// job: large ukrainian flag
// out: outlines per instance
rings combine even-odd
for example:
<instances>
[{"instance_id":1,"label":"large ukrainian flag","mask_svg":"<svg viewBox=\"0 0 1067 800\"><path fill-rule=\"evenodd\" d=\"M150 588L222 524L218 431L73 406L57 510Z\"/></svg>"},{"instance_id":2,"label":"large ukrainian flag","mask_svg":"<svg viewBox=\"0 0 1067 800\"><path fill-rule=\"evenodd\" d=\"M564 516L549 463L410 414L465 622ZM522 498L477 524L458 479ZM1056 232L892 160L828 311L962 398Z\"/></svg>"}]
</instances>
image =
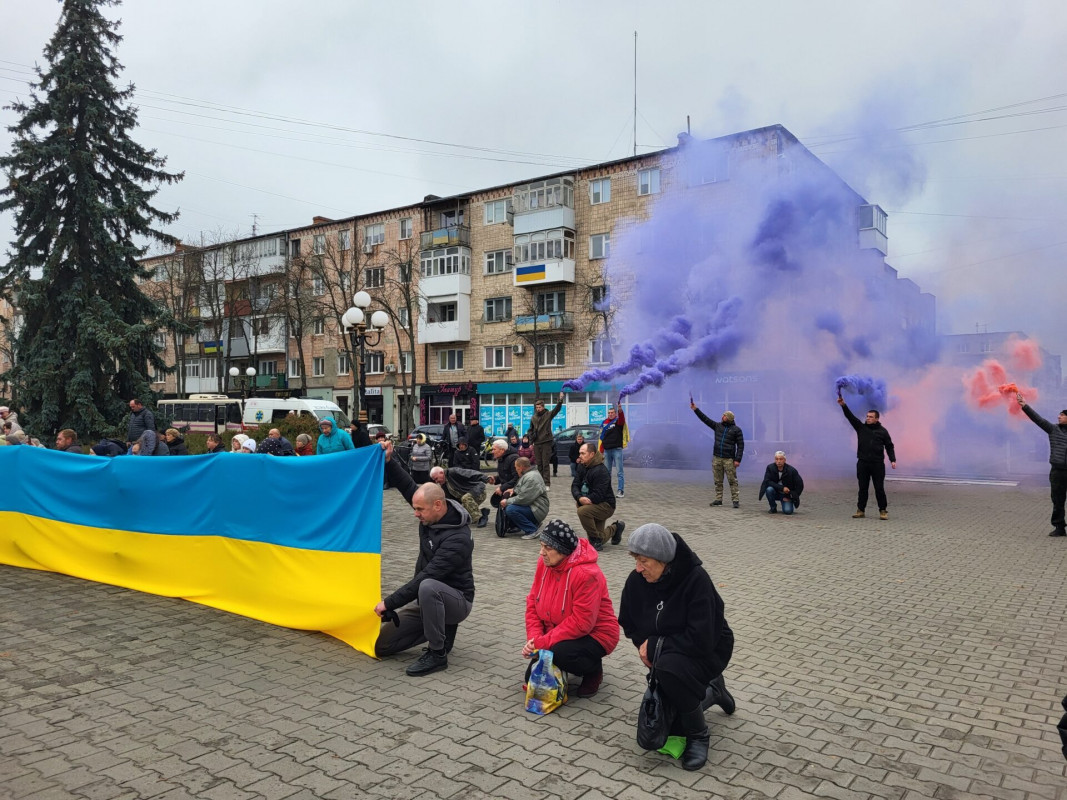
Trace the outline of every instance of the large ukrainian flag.
<instances>
[{"instance_id":1,"label":"large ukrainian flag","mask_svg":"<svg viewBox=\"0 0 1067 800\"><path fill-rule=\"evenodd\" d=\"M379 599L384 452L377 446L323 456L291 458L232 454L166 458L125 456L111 458L81 456L26 446L0 447L0 564L57 572L159 595L181 598L285 627L323 631L372 656L381 621L372 610Z\"/></svg>"}]
</instances>

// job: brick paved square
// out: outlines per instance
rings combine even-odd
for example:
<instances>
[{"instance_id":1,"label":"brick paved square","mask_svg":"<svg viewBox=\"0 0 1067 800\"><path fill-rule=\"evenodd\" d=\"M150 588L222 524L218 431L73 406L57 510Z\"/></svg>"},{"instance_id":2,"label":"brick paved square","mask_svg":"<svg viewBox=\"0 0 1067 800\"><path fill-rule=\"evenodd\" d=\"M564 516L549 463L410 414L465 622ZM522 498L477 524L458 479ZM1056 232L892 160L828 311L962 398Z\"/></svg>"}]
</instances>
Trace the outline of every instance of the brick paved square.
<instances>
[{"instance_id":1,"label":"brick paved square","mask_svg":"<svg viewBox=\"0 0 1067 800\"><path fill-rule=\"evenodd\" d=\"M707 508L708 474L631 469L619 511L630 527L656 520L681 533L704 561L722 593L738 643L726 678L739 706L733 718L711 709L712 754L702 772L687 773L665 756L641 752L632 736L643 669L627 641L606 660L606 682L595 699L572 701L542 719L521 710L523 609L538 545L475 530L476 599L472 616L461 626L448 670L419 680L402 672L417 651L378 663L319 633L285 630L174 599L160 598L47 573L0 568L0 795L18 800L41 796L307 797L594 797L864 798L985 797L1055 800L1067 797L1067 771L1053 726L1067 685L1067 545L1047 536L1048 488L889 483L890 520L852 520L852 483L811 478L800 514L771 516L756 501L755 476L742 474L742 508ZM386 494L382 585L387 592L410 577L416 553L415 519L397 494ZM615 603L632 564L623 547L609 547L600 557ZM553 515L576 522L565 488L552 486Z\"/></svg>"}]
</instances>

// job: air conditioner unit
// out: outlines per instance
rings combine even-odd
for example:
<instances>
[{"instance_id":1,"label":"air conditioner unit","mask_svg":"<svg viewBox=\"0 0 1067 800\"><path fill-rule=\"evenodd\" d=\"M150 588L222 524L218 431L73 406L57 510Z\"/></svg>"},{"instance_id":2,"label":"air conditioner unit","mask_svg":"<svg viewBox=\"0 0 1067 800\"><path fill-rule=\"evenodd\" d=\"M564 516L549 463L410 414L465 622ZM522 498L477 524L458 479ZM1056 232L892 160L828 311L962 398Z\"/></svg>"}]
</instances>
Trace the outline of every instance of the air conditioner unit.
<instances>
[{"instance_id":1,"label":"air conditioner unit","mask_svg":"<svg viewBox=\"0 0 1067 800\"><path fill-rule=\"evenodd\" d=\"M512 348L513 353L517 355L521 355L525 353L525 348L523 344L514 344Z\"/></svg>"},{"instance_id":2,"label":"air conditioner unit","mask_svg":"<svg viewBox=\"0 0 1067 800\"><path fill-rule=\"evenodd\" d=\"M610 343L614 346L618 346L621 340L619 336L615 335L611 335L609 338Z\"/></svg>"},{"instance_id":3,"label":"air conditioner unit","mask_svg":"<svg viewBox=\"0 0 1067 800\"><path fill-rule=\"evenodd\" d=\"M385 373L396 373L398 367L394 364L390 363L385 366Z\"/></svg>"},{"instance_id":4,"label":"air conditioner unit","mask_svg":"<svg viewBox=\"0 0 1067 800\"><path fill-rule=\"evenodd\" d=\"M365 254L369 255L374 253L375 249L375 245L371 243L366 243L363 245L362 252Z\"/></svg>"}]
</instances>

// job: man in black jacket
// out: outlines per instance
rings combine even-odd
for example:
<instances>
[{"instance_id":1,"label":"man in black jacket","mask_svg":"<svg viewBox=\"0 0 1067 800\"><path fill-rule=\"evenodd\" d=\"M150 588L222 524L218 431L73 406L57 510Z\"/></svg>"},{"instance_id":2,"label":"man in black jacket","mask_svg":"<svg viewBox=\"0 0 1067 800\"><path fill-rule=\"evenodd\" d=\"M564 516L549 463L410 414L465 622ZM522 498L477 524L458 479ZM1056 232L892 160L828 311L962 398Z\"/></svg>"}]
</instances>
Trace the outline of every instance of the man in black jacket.
<instances>
[{"instance_id":1,"label":"man in black jacket","mask_svg":"<svg viewBox=\"0 0 1067 800\"><path fill-rule=\"evenodd\" d=\"M1020 393L1016 398L1025 414L1048 435L1050 444L1050 481L1053 509L1051 521L1053 529L1048 535L1058 537L1067 535L1065 528L1065 501L1067 501L1067 409L1060 411L1058 418L1058 424L1054 425L1040 416L1028 405Z\"/></svg>"},{"instance_id":2,"label":"man in black jacket","mask_svg":"<svg viewBox=\"0 0 1067 800\"><path fill-rule=\"evenodd\" d=\"M497 486L494 495L497 499L493 501L494 506L499 506L499 499L510 495L519 478L514 464L518 457L517 452L510 450L506 441L502 439L496 439L493 444L493 456L497 464L497 475L491 477L489 482Z\"/></svg>"},{"instance_id":3,"label":"man in black jacket","mask_svg":"<svg viewBox=\"0 0 1067 800\"><path fill-rule=\"evenodd\" d=\"M587 442L580 447L578 458L579 466L571 486L571 492L577 504L577 514L591 544L599 552L609 539L614 546L620 543L626 522L618 520L606 529L604 522L615 513L616 499L611 487L611 476L604 463L604 457L592 443Z\"/></svg>"},{"instance_id":4,"label":"man in black jacket","mask_svg":"<svg viewBox=\"0 0 1067 800\"><path fill-rule=\"evenodd\" d=\"M742 430L735 422L735 415L727 409L718 423L704 415L691 399L690 406L700 420L715 431L715 439L712 464L715 489L715 498L709 505L714 506L722 506L724 487L724 477L728 480L731 492L732 508L739 508L740 491L736 472L740 465L744 450L744 440Z\"/></svg>"},{"instance_id":5,"label":"man in black jacket","mask_svg":"<svg viewBox=\"0 0 1067 800\"><path fill-rule=\"evenodd\" d=\"M861 422L850 410L843 398L838 397L837 402L841 407L846 418L857 433L857 478L859 486L857 505L857 512L853 514L853 518L864 518L868 497L869 483L873 481L881 521L888 519L886 494L884 488L885 469L884 458L887 453L892 467L896 469L895 449L889 433L881 424L879 411L871 409L867 412L865 421Z\"/></svg>"},{"instance_id":6,"label":"man in black jacket","mask_svg":"<svg viewBox=\"0 0 1067 800\"><path fill-rule=\"evenodd\" d=\"M801 494L804 487L803 481L797 470L786 462L786 454L782 451L776 451L773 463L767 466L758 499L766 496L770 507L769 514L777 513L777 501L782 503L782 512L787 515L791 515L799 504Z\"/></svg>"},{"instance_id":7,"label":"man in black jacket","mask_svg":"<svg viewBox=\"0 0 1067 800\"><path fill-rule=\"evenodd\" d=\"M470 613L475 592L472 564L473 542L469 515L462 505L446 498L442 488L432 482L418 487L403 467L392 457L392 442L382 445L386 453L385 471L391 486L397 488L413 508L419 523L419 553L413 578L376 605L374 611L383 621L375 649L379 657L391 655L425 642L429 644L421 657L406 669L407 675L419 677L448 667L447 653L451 650L458 626ZM388 620L398 608L397 623ZM415 599L418 605L408 605Z\"/></svg>"}]
</instances>

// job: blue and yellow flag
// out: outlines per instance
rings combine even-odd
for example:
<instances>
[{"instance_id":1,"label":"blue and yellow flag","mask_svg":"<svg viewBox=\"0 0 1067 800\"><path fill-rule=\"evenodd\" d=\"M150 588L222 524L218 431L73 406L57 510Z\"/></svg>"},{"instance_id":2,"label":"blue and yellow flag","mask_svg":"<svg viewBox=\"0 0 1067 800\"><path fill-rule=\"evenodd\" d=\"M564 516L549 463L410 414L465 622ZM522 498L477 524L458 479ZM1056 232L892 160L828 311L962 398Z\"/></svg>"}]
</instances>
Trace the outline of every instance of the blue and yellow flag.
<instances>
[{"instance_id":1,"label":"blue and yellow flag","mask_svg":"<svg viewBox=\"0 0 1067 800\"><path fill-rule=\"evenodd\" d=\"M381 622L372 609L379 600L384 451L376 446L325 456L286 458L252 454L228 454L182 457L90 457L24 446L0 447L0 563L61 573L159 595L177 597L285 627L323 631L372 656Z\"/></svg>"}]
</instances>

